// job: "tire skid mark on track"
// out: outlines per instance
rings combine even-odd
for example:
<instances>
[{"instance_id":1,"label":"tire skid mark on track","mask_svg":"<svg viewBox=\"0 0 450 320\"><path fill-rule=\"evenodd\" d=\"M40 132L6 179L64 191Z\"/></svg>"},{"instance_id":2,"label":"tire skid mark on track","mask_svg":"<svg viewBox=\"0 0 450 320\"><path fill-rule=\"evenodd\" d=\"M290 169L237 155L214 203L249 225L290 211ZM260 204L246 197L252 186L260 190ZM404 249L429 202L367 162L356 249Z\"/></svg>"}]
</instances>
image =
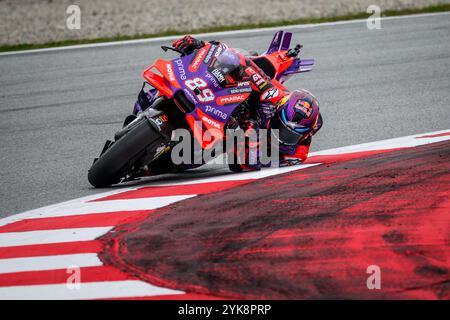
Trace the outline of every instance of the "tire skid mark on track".
<instances>
[{"instance_id":1,"label":"tire skid mark on track","mask_svg":"<svg viewBox=\"0 0 450 320\"><path fill-rule=\"evenodd\" d=\"M234 299L258 298L269 299L343 299L406 299L447 299L449 292L446 283L450 282L450 201L450 140L416 148L401 149L391 153L383 153L318 167L260 181L218 193L204 195L162 208L141 222L120 227L115 232L102 238L107 249L100 254L102 260L151 283L170 288L205 294L220 295ZM368 290L366 268L374 264L381 267L382 290Z\"/></svg>"}]
</instances>

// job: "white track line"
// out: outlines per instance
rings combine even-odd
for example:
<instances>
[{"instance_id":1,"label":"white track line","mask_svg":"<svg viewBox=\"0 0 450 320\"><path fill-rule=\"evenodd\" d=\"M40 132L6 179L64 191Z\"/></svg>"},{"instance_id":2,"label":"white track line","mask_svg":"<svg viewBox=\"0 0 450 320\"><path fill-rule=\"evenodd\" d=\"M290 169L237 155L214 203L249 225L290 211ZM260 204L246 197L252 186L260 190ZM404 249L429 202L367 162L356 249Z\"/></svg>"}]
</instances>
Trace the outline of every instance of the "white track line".
<instances>
[{"instance_id":1,"label":"white track line","mask_svg":"<svg viewBox=\"0 0 450 320\"><path fill-rule=\"evenodd\" d=\"M165 196L154 198L137 199L117 200L78 203L74 205L72 204L67 205L63 204L59 206L43 211L41 217L56 217L74 215L80 215L98 213L105 213L119 211L151 210L163 207L175 202L177 202L194 196L196 195L182 195L180 196ZM39 216L34 217L39 219Z\"/></svg>"},{"instance_id":2,"label":"white track line","mask_svg":"<svg viewBox=\"0 0 450 320\"><path fill-rule=\"evenodd\" d=\"M72 206L76 206L81 203L85 203L99 198L98 194L90 195L66 201L34 209L18 214L13 215L5 218L0 219L0 226L25 219L29 217L31 218L43 216L43 213L50 211L54 211L63 206L67 207ZM115 190L101 193L104 197L113 195L128 191L139 189L136 187L134 188L118 188Z\"/></svg>"},{"instance_id":3,"label":"white track line","mask_svg":"<svg viewBox=\"0 0 450 320\"><path fill-rule=\"evenodd\" d=\"M87 267L102 266L103 264L96 254L88 253L90 254L75 254L51 256L30 257L22 258L0 259L0 274L30 271L40 271L49 270L66 269L72 266L83 267ZM0 293L0 298L2 297Z\"/></svg>"},{"instance_id":4,"label":"white track line","mask_svg":"<svg viewBox=\"0 0 450 320\"><path fill-rule=\"evenodd\" d=\"M93 240L109 232L114 227L95 227L93 228L77 228L53 230L45 230L21 232L0 233L0 247L7 247L31 245L36 245L67 242L86 241Z\"/></svg>"},{"instance_id":5,"label":"white track line","mask_svg":"<svg viewBox=\"0 0 450 320\"><path fill-rule=\"evenodd\" d=\"M215 182L236 181L251 179L260 179L276 175L287 173L293 171L304 169L314 166L319 164L304 164L296 166L278 168L269 168L258 171L239 173L231 173L215 176L204 178L200 178L193 180L180 181L176 182L171 181L167 182L161 182L153 184L145 185L154 187L161 186L178 186L194 184Z\"/></svg>"},{"instance_id":6,"label":"white track line","mask_svg":"<svg viewBox=\"0 0 450 320\"><path fill-rule=\"evenodd\" d=\"M419 137L446 133L450 132L449 129L425 134L419 134L397 138L372 142L356 145L337 148L320 151L312 153L310 156L323 155L329 155L344 154L348 153L368 151L383 150L401 148L406 148L419 146L443 141L450 140L450 135L446 136L426 138L417 138Z\"/></svg>"},{"instance_id":7,"label":"white track line","mask_svg":"<svg viewBox=\"0 0 450 320\"><path fill-rule=\"evenodd\" d=\"M180 35L174 35L176 36L171 36L132 40L118 41L78 45L39 49L7 52L0 53L0 56L5 56L21 54L26 54L48 52L60 51L91 48L138 44L145 43L164 42L177 39ZM249 29L243 30L228 31L207 33L195 34L194 37L217 37L230 36L244 34L255 34L269 32L274 32L280 30L286 30L312 28L322 27L351 24L366 23L367 19L356 19L354 20L350 20L310 24L306 24L282 26L266 28ZM430 17L445 15L450 14L450 12L438 12L436 13L429 13L406 15L398 16L382 17L382 21L391 20L395 20L415 18Z\"/></svg>"},{"instance_id":8,"label":"white track line","mask_svg":"<svg viewBox=\"0 0 450 320\"><path fill-rule=\"evenodd\" d=\"M0 220L0 226L2 226L13 222L31 218L38 218L59 217L77 215L123 211L150 210L166 206L172 203L186 199L196 195L171 196L154 198L137 199L104 201L94 202L88 202L88 201L104 197L109 195L137 189L138 188L130 188L128 189L120 189L120 192L110 193L103 193L88 197L89 198L81 198L42 208L29 211Z\"/></svg>"},{"instance_id":9,"label":"white track line","mask_svg":"<svg viewBox=\"0 0 450 320\"><path fill-rule=\"evenodd\" d=\"M154 296L165 295L184 294L184 292L175 290L167 289L151 285L141 281L136 281L129 280L125 281L95 282L80 283L80 289L69 289L66 284L40 285L5 287L0 288L0 298L4 300L47 300L88 299L122 298L133 297Z\"/></svg>"}]
</instances>

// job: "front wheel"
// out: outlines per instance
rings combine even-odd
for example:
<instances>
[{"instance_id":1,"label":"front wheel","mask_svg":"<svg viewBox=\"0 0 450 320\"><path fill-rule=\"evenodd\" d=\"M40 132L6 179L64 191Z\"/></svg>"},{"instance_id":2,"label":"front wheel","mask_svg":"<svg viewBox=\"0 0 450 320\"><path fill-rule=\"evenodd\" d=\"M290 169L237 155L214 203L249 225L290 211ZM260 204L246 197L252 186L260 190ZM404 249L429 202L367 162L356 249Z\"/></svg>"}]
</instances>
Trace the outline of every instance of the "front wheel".
<instances>
[{"instance_id":1,"label":"front wheel","mask_svg":"<svg viewBox=\"0 0 450 320\"><path fill-rule=\"evenodd\" d=\"M91 185L97 188L104 187L120 182L121 179L126 176L135 163L150 150L157 149L150 146L163 143L165 139L155 129L146 119L144 119L118 140L113 143L110 148L105 151L93 164L88 173L88 179Z\"/></svg>"}]
</instances>

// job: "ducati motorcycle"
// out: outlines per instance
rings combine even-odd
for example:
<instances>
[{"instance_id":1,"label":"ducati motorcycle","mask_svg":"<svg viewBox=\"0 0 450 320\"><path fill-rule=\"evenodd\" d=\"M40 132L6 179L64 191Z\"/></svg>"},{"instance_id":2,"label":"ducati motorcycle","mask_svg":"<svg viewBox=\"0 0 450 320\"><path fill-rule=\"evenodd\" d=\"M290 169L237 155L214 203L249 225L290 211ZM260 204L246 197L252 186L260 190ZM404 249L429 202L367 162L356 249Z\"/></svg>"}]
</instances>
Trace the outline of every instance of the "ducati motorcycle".
<instances>
[{"instance_id":1,"label":"ducati motorcycle","mask_svg":"<svg viewBox=\"0 0 450 320\"><path fill-rule=\"evenodd\" d=\"M206 43L204 47L196 50L188 55L174 48L162 46L163 51L171 50L180 53L180 57L170 60L159 59L143 72L144 83L132 113L125 119L123 127L115 134L114 139L106 142L98 158L95 159L88 173L88 180L93 187L104 187L137 179L141 177L181 171L195 167L195 165L174 164L171 159L171 152L178 142L173 139L173 134L176 129L187 129L191 134L191 139L203 150L212 149L219 141L223 143L227 129L238 127L244 117L256 117L256 110L259 100L253 101L254 94L250 81L225 81L226 76L234 71L219 58L230 48L221 43ZM253 54L252 60L269 77L283 83L296 74L311 71L314 65L314 59L299 59L301 45L290 48L292 33L279 31L274 36L266 52L260 55ZM203 139L205 131L210 131L210 139Z\"/></svg>"}]
</instances>

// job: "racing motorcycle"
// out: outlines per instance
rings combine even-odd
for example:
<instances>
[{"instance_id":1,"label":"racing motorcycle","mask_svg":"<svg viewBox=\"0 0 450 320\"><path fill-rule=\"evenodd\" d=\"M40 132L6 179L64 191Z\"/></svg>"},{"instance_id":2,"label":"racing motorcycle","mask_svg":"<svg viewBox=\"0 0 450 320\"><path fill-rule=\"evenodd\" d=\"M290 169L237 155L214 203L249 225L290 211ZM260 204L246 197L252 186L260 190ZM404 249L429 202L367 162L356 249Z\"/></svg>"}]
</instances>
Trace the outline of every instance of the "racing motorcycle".
<instances>
[{"instance_id":1,"label":"racing motorcycle","mask_svg":"<svg viewBox=\"0 0 450 320\"><path fill-rule=\"evenodd\" d=\"M99 156L95 159L88 173L88 179L93 187L104 187L137 179L141 177L186 170L196 165L174 164L171 160L171 151L179 141L174 141L172 134L177 129L189 130L191 138L202 150L212 149L219 141L224 142L226 129L238 127L244 117L257 117L256 108L259 100L253 102L252 88L249 81L225 81L225 76L232 73L230 66L223 63L220 58L226 50L234 50L223 44L211 42L187 55L172 47L161 46L164 51L173 50L181 56L170 61L159 59L142 73L145 80L132 113L126 117L122 129L115 133L114 140L107 140ZM283 83L296 74L311 71L314 65L314 59L302 59L298 58L302 45L297 45L289 50L292 34L288 32L278 31L274 36L267 51L260 55L253 53L251 59L269 77ZM211 139L203 139L204 132L209 130Z\"/></svg>"}]
</instances>

